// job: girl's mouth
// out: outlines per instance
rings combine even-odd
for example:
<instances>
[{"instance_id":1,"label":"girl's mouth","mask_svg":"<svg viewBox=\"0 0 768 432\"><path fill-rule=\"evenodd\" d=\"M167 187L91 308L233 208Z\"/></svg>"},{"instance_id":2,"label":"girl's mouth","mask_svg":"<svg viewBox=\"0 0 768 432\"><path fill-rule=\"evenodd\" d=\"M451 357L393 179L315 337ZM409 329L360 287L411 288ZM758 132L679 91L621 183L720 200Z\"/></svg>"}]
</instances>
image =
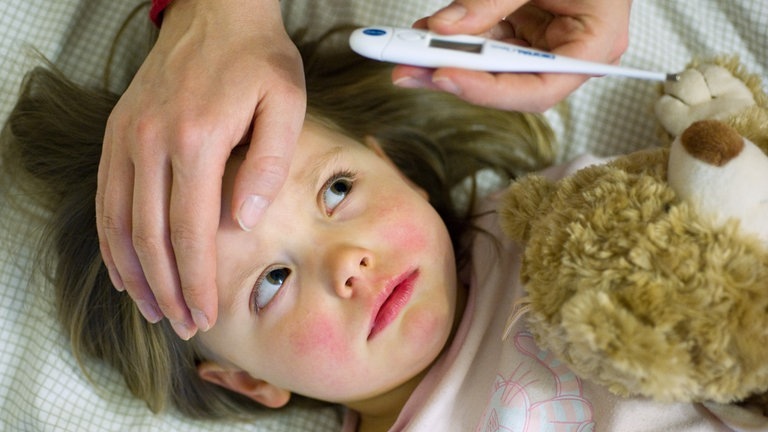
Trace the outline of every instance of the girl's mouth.
<instances>
[{"instance_id":1,"label":"girl's mouth","mask_svg":"<svg viewBox=\"0 0 768 432\"><path fill-rule=\"evenodd\" d=\"M399 314L410 299L413 292L415 282L419 275L418 270L409 270L398 277L385 287L374 306L372 316L371 329L367 339L370 340L387 327Z\"/></svg>"}]
</instances>

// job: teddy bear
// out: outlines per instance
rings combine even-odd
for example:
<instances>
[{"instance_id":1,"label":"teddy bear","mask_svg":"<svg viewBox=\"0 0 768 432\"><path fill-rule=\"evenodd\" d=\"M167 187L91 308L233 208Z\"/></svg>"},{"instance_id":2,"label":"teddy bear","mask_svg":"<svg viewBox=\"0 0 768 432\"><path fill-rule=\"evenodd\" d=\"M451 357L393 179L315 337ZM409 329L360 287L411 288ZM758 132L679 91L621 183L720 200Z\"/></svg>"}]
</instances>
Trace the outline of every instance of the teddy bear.
<instances>
[{"instance_id":1,"label":"teddy bear","mask_svg":"<svg viewBox=\"0 0 768 432\"><path fill-rule=\"evenodd\" d=\"M617 395L649 397L659 401L705 402L727 404L768 395L768 155L768 101L759 77L747 74L736 58L722 58L689 65L676 82L666 83L654 108L663 130L664 145L615 158L608 163L586 167L556 182L534 173L515 181L504 195L499 211L504 233L523 246L521 277L528 293L512 315L524 315L537 343L566 363L578 376L602 384Z\"/></svg>"}]
</instances>

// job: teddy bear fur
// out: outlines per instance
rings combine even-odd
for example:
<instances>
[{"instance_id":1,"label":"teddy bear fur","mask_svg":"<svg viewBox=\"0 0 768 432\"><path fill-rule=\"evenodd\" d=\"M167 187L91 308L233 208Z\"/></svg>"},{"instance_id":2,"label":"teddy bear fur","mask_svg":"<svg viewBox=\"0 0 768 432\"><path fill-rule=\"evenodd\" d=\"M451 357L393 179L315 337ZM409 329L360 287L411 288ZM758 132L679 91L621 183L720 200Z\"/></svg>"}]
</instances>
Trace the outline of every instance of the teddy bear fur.
<instances>
[{"instance_id":1,"label":"teddy bear fur","mask_svg":"<svg viewBox=\"0 0 768 432\"><path fill-rule=\"evenodd\" d=\"M554 183L534 173L515 182L506 193L499 211L504 232L525 246L521 274L528 295L521 308L538 343L567 363L578 376L601 384L620 396L646 396L661 401L707 401L729 403L768 394L768 245L741 231L737 220L716 225L707 215L697 214L690 202L681 199L666 181L669 148L663 147L620 157L607 164L588 167ZM768 153L768 98L761 87L761 79L746 73L736 59L718 59L703 63L692 63L678 82L666 86L655 108L669 142L696 120L716 117ZM734 78L742 88L739 101L727 101L732 88L715 83ZM710 88L708 97L701 98L701 84ZM688 99L685 86L694 86L694 97ZM743 88L751 94L751 101L745 101Z\"/></svg>"}]
</instances>

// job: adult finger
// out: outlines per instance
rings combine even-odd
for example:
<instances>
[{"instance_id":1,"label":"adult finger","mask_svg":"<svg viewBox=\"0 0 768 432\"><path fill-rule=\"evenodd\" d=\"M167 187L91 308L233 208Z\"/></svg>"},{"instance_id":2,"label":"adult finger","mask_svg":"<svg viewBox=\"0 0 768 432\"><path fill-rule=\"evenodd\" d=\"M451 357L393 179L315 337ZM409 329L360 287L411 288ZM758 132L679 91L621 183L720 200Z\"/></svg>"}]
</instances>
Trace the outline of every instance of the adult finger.
<instances>
[{"instance_id":1,"label":"adult finger","mask_svg":"<svg viewBox=\"0 0 768 432\"><path fill-rule=\"evenodd\" d=\"M167 231L173 248L169 258L171 262L168 268L161 269L167 277L177 277L177 281L166 280L170 283L175 281L178 287L171 292L166 292L169 308L179 308L177 317L185 321L176 321L180 328L173 327L181 337L185 330L197 328L205 332L216 323L218 307L218 296L216 282L216 237L221 211L221 180L229 153L229 146L209 146L213 154L203 151L177 151L171 161L172 175ZM189 149L201 149L200 145L189 145ZM157 297L159 288L151 281ZM158 298L162 308L164 301ZM142 262L146 273L148 267Z\"/></svg>"},{"instance_id":2,"label":"adult finger","mask_svg":"<svg viewBox=\"0 0 768 432\"><path fill-rule=\"evenodd\" d=\"M430 30L443 34L479 34L488 30L496 23L502 20L510 13L524 4L529 0L456 0L444 8L438 11L427 19L427 25Z\"/></svg>"},{"instance_id":3,"label":"adult finger","mask_svg":"<svg viewBox=\"0 0 768 432\"><path fill-rule=\"evenodd\" d=\"M256 225L266 209L276 196L287 177L293 153L303 124L306 107L306 96L302 77L274 88L260 103L255 117L250 145L244 161L238 170L235 180L232 204L232 214L242 229L248 231Z\"/></svg>"},{"instance_id":4,"label":"adult finger","mask_svg":"<svg viewBox=\"0 0 768 432\"><path fill-rule=\"evenodd\" d=\"M176 187L171 184L185 179L183 172L173 165L173 161L162 145L142 145L143 151L138 151L132 156L135 163L135 173L133 197L133 232L132 239L141 267L159 308L180 337L186 340L193 336L198 327L186 303L182 291L183 287L178 276L176 255L180 252L174 249L173 241L174 227L172 201L172 193ZM149 143L156 139L139 134ZM199 326L207 330L208 325ZM182 213L190 211L183 208Z\"/></svg>"},{"instance_id":5,"label":"adult finger","mask_svg":"<svg viewBox=\"0 0 768 432\"><path fill-rule=\"evenodd\" d=\"M607 6L604 1L597 0L593 1L565 2L558 0L535 0L508 15L504 20L512 26L517 37L526 41L536 48L562 55L605 63L617 63L628 47L630 8L631 1L618 1Z\"/></svg>"},{"instance_id":6,"label":"adult finger","mask_svg":"<svg viewBox=\"0 0 768 432\"><path fill-rule=\"evenodd\" d=\"M99 167L96 200L97 217L96 222L100 243L100 250L114 286L119 290L125 290L135 302L143 316L149 321L155 323L164 317L158 308L153 294L144 276L139 259L134 248L132 236L132 228L133 168L129 162L118 162L110 156L111 141L109 130L105 137L106 145L102 155L102 162Z\"/></svg>"},{"instance_id":7,"label":"adult finger","mask_svg":"<svg viewBox=\"0 0 768 432\"><path fill-rule=\"evenodd\" d=\"M106 194L105 189L107 184L108 172L107 168L110 164L111 134L110 122L108 120L97 176L97 190L95 198L95 205L96 225L102 259L114 288L121 292L125 290L124 285L115 265L107 239L107 235L105 231L104 214L104 203Z\"/></svg>"},{"instance_id":8,"label":"adult finger","mask_svg":"<svg viewBox=\"0 0 768 432\"><path fill-rule=\"evenodd\" d=\"M552 107L586 81L590 77L581 75L515 73L497 74L453 68L442 68L435 70L399 65L394 68L392 75L393 82L399 86L409 88L426 88L449 92L471 103L494 108L530 112L542 112Z\"/></svg>"},{"instance_id":9,"label":"adult finger","mask_svg":"<svg viewBox=\"0 0 768 432\"><path fill-rule=\"evenodd\" d=\"M432 79L433 85L444 91L450 92L471 103L500 109L533 112L542 112L552 107L590 78L584 75L511 73L501 74L495 74L451 68L443 68L434 72Z\"/></svg>"}]
</instances>

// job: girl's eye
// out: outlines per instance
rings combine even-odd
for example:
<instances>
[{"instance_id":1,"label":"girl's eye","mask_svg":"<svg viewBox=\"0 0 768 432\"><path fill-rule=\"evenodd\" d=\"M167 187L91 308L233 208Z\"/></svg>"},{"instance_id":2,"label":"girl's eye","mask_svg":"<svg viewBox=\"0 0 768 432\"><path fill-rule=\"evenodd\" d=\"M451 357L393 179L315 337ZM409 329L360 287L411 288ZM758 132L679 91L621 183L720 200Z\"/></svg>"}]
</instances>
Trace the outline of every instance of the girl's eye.
<instances>
[{"instance_id":1,"label":"girl's eye","mask_svg":"<svg viewBox=\"0 0 768 432\"><path fill-rule=\"evenodd\" d=\"M349 173L339 173L341 174L334 175L325 185L322 192L322 198L323 204L327 212L330 213L343 201L350 192L353 186L354 180L353 175Z\"/></svg>"},{"instance_id":2,"label":"girl's eye","mask_svg":"<svg viewBox=\"0 0 768 432\"><path fill-rule=\"evenodd\" d=\"M286 268L274 268L264 273L257 281L253 291L251 303L252 303L252 309L258 311L266 307L279 291L292 271Z\"/></svg>"}]
</instances>

